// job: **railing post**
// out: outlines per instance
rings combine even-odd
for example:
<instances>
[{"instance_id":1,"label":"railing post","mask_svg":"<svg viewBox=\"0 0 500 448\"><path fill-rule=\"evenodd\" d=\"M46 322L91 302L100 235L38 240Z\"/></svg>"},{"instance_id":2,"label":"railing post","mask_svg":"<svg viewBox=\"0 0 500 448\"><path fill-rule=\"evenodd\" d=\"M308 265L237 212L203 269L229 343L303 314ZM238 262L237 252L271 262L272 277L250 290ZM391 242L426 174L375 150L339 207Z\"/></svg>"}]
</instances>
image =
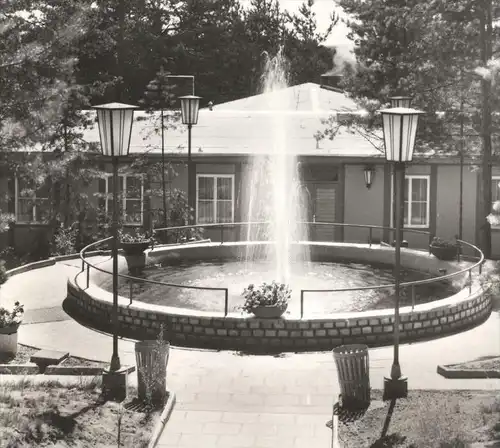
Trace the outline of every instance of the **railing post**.
<instances>
[{"instance_id":1,"label":"railing post","mask_svg":"<svg viewBox=\"0 0 500 448\"><path fill-rule=\"evenodd\" d=\"M469 294L473 293L472 292L472 269L469 269Z\"/></svg>"},{"instance_id":2,"label":"railing post","mask_svg":"<svg viewBox=\"0 0 500 448\"><path fill-rule=\"evenodd\" d=\"M456 242L455 244L457 248L457 262L460 262L461 258L461 244L459 242L458 235L455 235Z\"/></svg>"},{"instance_id":3,"label":"railing post","mask_svg":"<svg viewBox=\"0 0 500 448\"><path fill-rule=\"evenodd\" d=\"M87 273L86 277L87 281L87 289L89 286L89 279L90 271L90 267L87 263Z\"/></svg>"},{"instance_id":4,"label":"railing post","mask_svg":"<svg viewBox=\"0 0 500 448\"><path fill-rule=\"evenodd\" d=\"M133 287L133 283L130 279L129 284L130 285L129 292L129 297L130 303L128 304L132 304Z\"/></svg>"},{"instance_id":5,"label":"railing post","mask_svg":"<svg viewBox=\"0 0 500 448\"><path fill-rule=\"evenodd\" d=\"M82 273L85 269L85 266L84 255L82 258L82 267L81 271Z\"/></svg>"},{"instance_id":6,"label":"railing post","mask_svg":"<svg viewBox=\"0 0 500 448\"><path fill-rule=\"evenodd\" d=\"M228 313L228 290L226 287L225 292L225 302L224 309L225 307L224 316L227 317Z\"/></svg>"},{"instance_id":7,"label":"railing post","mask_svg":"<svg viewBox=\"0 0 500 448\"><path fill-rule=\"evenodd\" d=\"M412 307L412 312L413 310L415 305L416 297L416 290L415 285L412 285L411 289Z\"/></svg>"},{"instance_id":8,"label":"railing post","mask_svg":"<svg viewBox=\"0 0 500 448\"><path fill-rule=\"evenodd\" d=\"M481 276L482 272L482 267L483 263L482 261L479 265L479 273Z\"/></svg>"},{"instance_id":9,"label":"railing post","mask_svg":"<svg viewBox=\"0 0 500 448\"><path fill-rule=\"evenodd\" d=\"M369 227L369 245L370 249L372 245L372 234L373 228L371 227Z\"/></svg>"},{"instance_id":10,"label":"railing post","mask_svg":"<svg viewBox=\"0 0 500 448\"><path fill-rule=\"evenodd\" d=\"M301 290L300 308L300 316L301 320L303 318L304 310L304 290Z\"/></svg>"}]
</instances>

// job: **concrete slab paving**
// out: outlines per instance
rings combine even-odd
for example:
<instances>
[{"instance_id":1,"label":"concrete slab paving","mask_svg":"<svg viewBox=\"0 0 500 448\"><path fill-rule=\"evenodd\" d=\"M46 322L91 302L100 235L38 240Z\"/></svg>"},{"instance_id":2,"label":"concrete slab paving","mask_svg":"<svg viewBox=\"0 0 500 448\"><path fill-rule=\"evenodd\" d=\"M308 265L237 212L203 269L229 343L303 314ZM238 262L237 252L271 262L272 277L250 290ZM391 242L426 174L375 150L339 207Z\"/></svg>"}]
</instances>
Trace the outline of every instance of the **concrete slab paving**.
<instances>
[{"instance_id":1,"label":"concrete slab paving","mask_svg":"<svg viewBox=\"0 0 500 448\"><path fill-rule=\"evenodd\" d=\"M324 425L331 416L332 403L339 393L335 366L331 353L284 354L279 356L246 356L239 353L186 349L173 347L170 354L167 377L168 387L177 393L177 404L158 446L182 448L199 447L250 447L254 448L275 447L330 447L331 431ZM111 356L112 340L110 336L87 328L70 319L60 320L61 306L66 294L66 277L78 271L79 262L66 262L15 276L2 286L0 304L19 299L33 318L29 324L21 325L18 342L42 349L68 351L72 355L89 359L108 362ZM500 380L448 380L436 373L437 364L457 363L479 357L500 354L500 314L496 310L484 324L462 333L431 341L400 345L400 360L403 373L408 376L410 389L500 389ZM384 375L389 374L393 356L393 347L369 349L371 388L382 389ZM123 365L135 365L134 341L119 340L119 353ZM131 384L136 384L136 374L131 374Z\"/></svg>"}]
</instances>

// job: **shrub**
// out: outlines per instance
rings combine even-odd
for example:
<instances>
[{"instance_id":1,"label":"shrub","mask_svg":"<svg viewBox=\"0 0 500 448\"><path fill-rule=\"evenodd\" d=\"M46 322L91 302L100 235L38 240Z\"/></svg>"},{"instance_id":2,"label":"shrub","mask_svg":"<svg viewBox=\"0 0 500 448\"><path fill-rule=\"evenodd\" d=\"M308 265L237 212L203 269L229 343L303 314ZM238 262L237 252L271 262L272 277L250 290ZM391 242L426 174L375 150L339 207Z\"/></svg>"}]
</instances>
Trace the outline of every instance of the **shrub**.
<instances>
[{"instance_id":1,"label":"shrub","mask_svg":"<svg viewBox=\"0 0 500 448\"><path fill-rule=\"evenodd\" d=\"M257 288L252 284L245 288L242 294L245 298L245 302L241 309L247 312L251 312L256 308L260 306L269 306L286 307L291 296L291 290L289 286L283 283L278 283L272 280L271 284L264 282Z\"/></svg>"},{"instance_id":2,"label":"shrub","mask_svg":"<svg viewBox=\"0 0 500 448\"><path fill-rule=\"evenodd\" d=\"M54 238L54 244L53 255L66 255L73 254L77 252L76 248L76 244L78 232L78 227L73 226L68 228L61 227L57 231Z\"/></svg>"},{"instance_id":3,"label":"shrub","mask_svg":"<svg viewBox=\"0 0 500 448\"><path fill-rule=\"evenodd\" d=\"M4 260L0 260L0 285L4 284L7 280L7 271Z\"/></svg>"}]
</instances>

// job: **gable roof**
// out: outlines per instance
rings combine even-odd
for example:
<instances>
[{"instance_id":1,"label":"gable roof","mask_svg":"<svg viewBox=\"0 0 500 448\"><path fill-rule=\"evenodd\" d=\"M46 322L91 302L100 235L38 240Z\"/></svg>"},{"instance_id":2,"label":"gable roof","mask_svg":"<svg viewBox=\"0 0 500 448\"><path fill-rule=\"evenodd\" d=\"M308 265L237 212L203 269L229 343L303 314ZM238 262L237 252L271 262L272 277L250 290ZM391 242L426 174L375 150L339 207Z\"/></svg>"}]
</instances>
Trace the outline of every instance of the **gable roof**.
<instances>
[{"instance_id":1,"label":"gable roof","mask_svg":"<svg viewBox=\"0 0 500 448\"><path fill-rule=\"evenodd\" d=\"M338 112L356 112L357 108L356 103L342 93L320 88L319 84L307 83L269 93L265 93L213 106L212 110L205 108L200 110L198 124L192 127L192 154L223 155L263 154L272 152L276 145L282 145L289 154L306 155L360 157L377 156L381 154L363 137L345 130L340 130L332 141L327 138L318 141L314 135L326 128L322 121ZM161 132L159 132L159 112L149 114L138 110L134 115L134 126L132 132L130 153L161 152ZM166 153L187 154L187 136L186 127L178 123L173 127L172 111L167 115L165 134L165 149ZM83 131L85 140L89 142L99 142L99 129L95 126Z\"/></svg>"}]
</instances>

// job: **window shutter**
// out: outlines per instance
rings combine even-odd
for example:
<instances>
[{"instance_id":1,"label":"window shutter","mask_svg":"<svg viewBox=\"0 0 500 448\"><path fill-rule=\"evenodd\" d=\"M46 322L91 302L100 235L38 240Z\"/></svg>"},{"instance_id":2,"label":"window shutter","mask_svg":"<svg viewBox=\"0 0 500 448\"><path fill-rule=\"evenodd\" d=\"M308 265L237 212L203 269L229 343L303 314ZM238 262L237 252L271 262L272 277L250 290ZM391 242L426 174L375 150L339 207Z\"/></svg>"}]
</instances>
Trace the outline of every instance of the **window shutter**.
<instances>
[{"instance_id":1,"label":"window shutter","mask_svg":"<svg viewBox=\"0 0 500 448\"><path fill-rule=\"evenodd\" d=\"M7 190L8 188L8 202L7 206L8 212L14 214L15 212L15 177L13 176L9 176L8 181Z\"/></svg>"},{"instance_id":2,"label":"window shutter","mask_svg":"<svg viewBox=\"0 0 500 448\"><path fill-rule=\"evenodd\" d=\"M151 208L150 191L151 187L150 180L149 176L143 176L142 181L143 186L142 209L142 214L143 228L147 230L153 230L153 224L151 214Z\"/></svg>"},{"instance_id":3,"label":"window shutter","mask_svg":"<svg viewBox=\"0 0 500 448\"><path fill-rule=\"evenodd\" d=\"M98 181L98 192L100 193L98 199L98 207L99 211L104 213L105 211L105 198L104 196L106 192L106 178L99 178Z\"/></svg>"}]
</instances>

